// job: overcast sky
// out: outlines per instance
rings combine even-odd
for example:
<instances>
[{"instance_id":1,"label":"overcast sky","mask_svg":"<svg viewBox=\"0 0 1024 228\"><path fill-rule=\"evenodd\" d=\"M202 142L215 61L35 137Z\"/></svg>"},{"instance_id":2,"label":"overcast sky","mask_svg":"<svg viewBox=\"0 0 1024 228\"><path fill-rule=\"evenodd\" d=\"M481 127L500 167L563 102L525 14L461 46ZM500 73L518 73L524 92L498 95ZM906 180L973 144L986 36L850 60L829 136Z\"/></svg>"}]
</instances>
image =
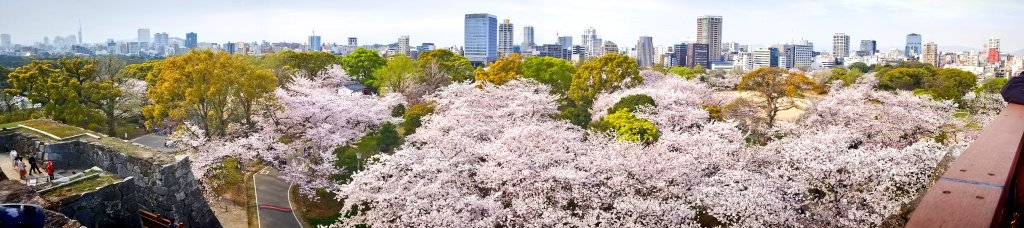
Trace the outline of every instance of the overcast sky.
<instances>
[{"instance_id":1,"label":"overcast sky","mask_svg":"<svg viewBox=\"0 0 1024 228\"><path fill-rule=\"evenodd\" d=\"M843 32L851 36L853 48L859 47L859 40L876 39L880 49L903 47L907 33L921 33L926 42L936 42L941 47L961 46L980 49L988 38L993 36L1001 38L1003 52L1013 52L1024 49L1024 1L1018 0L713 0L687 1L655 0L517 0L513 1L471 0L406 1L388 0L361 1L265 0L181 0L169 1L121 0L4 0L0 2L0 33L11 34L13 42L21 44L40 42L44 36L70 35L76 33L81 19L85 43L102 42L108 39L135 40L138 28L150 28L152 33L167 32L173 37L183 37L186 32L197 32L200 42L303 41L315 30L325 42L345 43L348 36L359 37L361 43L394 43L400 35L410 35L412 44L432 42L441 47L462 45L464 13L491 13L501 19L509 19L516 25L515 43L521 43L523 25L535 26L536 43L556 43L556 34L573 36L577 44L585 27L595 27L599 36L623 47L633 47L640 35L653 36L656 45L667 45L695 38L696 17L703 15L719 15L724 17L723 41L762 46L804 38L814 43L817 50L831 50L832 33Z\"/></svg>"}]
</instances>

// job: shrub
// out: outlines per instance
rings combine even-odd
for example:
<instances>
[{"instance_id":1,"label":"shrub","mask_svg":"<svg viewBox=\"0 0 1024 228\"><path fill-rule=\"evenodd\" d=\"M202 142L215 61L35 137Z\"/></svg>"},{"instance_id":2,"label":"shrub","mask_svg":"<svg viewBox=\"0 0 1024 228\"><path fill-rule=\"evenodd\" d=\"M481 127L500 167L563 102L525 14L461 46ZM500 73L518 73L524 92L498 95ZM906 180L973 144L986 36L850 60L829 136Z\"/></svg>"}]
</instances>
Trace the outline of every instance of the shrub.
<instances>
[{"instance_id":1,"label":"shrub","mask_svg":"<svg viewBox=\"0 0 1024 228\"><path fill-rule=\"evenodd\" d=\"M621 99L608 110L608 114L612 114L617 112L622 109L626 109L627 112L634 112L640 107L646 105L657 107L654 99L649 96L642 94L638 94L625 97Z\"/></svg>"}]
</instances>

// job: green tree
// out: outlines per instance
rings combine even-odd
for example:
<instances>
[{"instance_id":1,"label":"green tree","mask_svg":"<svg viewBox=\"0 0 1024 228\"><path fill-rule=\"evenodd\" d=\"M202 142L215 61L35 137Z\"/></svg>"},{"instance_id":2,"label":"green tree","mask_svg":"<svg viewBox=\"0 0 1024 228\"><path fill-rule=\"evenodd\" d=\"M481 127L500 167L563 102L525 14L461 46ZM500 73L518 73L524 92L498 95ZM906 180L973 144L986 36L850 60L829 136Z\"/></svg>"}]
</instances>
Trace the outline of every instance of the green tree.
<instances>
[{"instance_id":1,"label":"green tree","mask_svg":"<svg viewBox=\"0 0 1024 228\"><path fill-rule=\"evenodd\" d=\"M566 94L571 84L573 75L576 69L571 63L563 59L550 57L538 57L527 57L522 67L522 77L529 78L550 86L554 94Z\"/></svg>"},{"instance_id":2,"label":"green tree","mask_svg":"<svg viewBox=\"0 0 1024 228\"><path fill-rule=\"evenodd\" d=\"M405 135L410 135L414 133L417 128L421 126L421 119L434 111L434 106L431 104L413 104L405 111L404 116L404 120L401 124Z\"/></svg>"},{"instance_id":3,"label":"green tree","mask_svg":"<svg viewBox=\"0 0 1024 228\"><path fill-rule=\"evenodd\" d=\"M640 107L644 106L648 106L657 107L657 105L654 100L654 99L647 95L643 94L636 94L625 97L621 99L610 108L607 110L608 114L612 114L621 110L625 110L632 113L636 111Z\"/></svg>"},{"instance_id":4,"label":"green tree","mask_svg":"<svg viewBox=\"0 0 1024 228\"><path fill-rule=\"evenodd\" d=\"M702 75L707 73L706 69L701 65L695 65L692 69L693 73L697 74L701 74Z\"/></svg>"},{"instance_id":5,"label":"green tree","mask_svg":"<svg viewBox=\"0 0 1024 228\"><path fill-rule=\"evenodd\" d=\"M667 70L671 73L684 78L688 79L692 79L696 77L696 75L693 71L693 70L687 67L678 66L674 66Z\"/></svg>"},{"instance_id":6,"label":"green tree","mask_svg":"<svg viewBox=\"0 0 1024 228\"><path fill-rule=\"evenodd\" d=\"M642 83L643 78L640 76L636 61L629 57L613 53L602 56L590 61L582 65L577 71L572 80L568 94L569 98L577 103L590 104L598 93L603 92L613 92L622 89L636 86Z\"/></svg>"},{"instance_id":7,"label":"green tree","mask_svg":"<svg viewBox=\"0 0 1024 228\"><path fill-rule=\"evenodd\" d=\"M320 77L328 68L336 64L341 64L341 57L327 52L296 52L289 50L284 50L263 57L261 60L262 66L271 68L282 84L291 81L291 77L296 73L300 73L306 77L312 79Z\"/></svg>"},{"instance_id":8,"label":"green tree","mask_svg":"<svg viewBox=\"0 0 1024 228\"><path fill-rule=\"evenodd\" d=\"M594 130L599 132L608 131L614 131L618 140L625 141L629 141L641 143L648 145L657 141L660 135L654 124L646 119L639 118L625 109L621 109L590 125Z\"/></svg>"},{"instance_id":9,"label":"green tree","mask_svg":"<svg viewBox=\"0 0 1024 228\"><path fill-rule=\"evenodd\" d=\"M13 86L8 82L8 76L12 71L6 67L0 66L0 100L3 104L3 113L9 113L15 111L15 103L14 96L3 92L1 92Z\"/></svg>"},{"instance_id":10,"label":"green tree","mask_svg":"<svg viewBox=\"0 0 1024 228\"><path fill-rule=\"evenodd\" d=\"M866 73L871 72L871 67L866 64L862 62L857 62L853 63L847 68L851 70L856 69L863 73Z\"/></svg>"},{"instance_id":11,"label":"green tree","mask_svg":"<svg viewBox=\"0 0 1024 228\"><path fill-rule=\"evenodd\" d=\"M864 75L861 70L855 68L851 68L851 70L846 70L839 68L834 68L832 72L827 81L830 82L838 80L843 82L843 84L847 86L856 82L860 77Z\"/></svg>"},{"instance_id":12,"label":"green tree","mask_svg":"<svg viewBox=\"0 0 1024 228\"><path fill-rule=\"evenodd\" d=\"M515 79L521 77L523 68L523 57L518 54L512 54L510 55L499 59L485 69L486 70L477 70L475 73L475 80L487 82L497 85L501 85L507 82Z\"/></svg>"},{"instance_id":13,"label":"green tree","mask_svg":"<svg viewBox=\"0 0 1024 228\"><path fill-rule=\"evenodd\" d=\"M932 95L934 99L945 100L951 100L962 105L962 97L972 90L976 86L977 78L973 73L968 72L957 69L947 68L937 69L937 73L935 77L931 78L927 78L923 81L928 92Z\"/></svg>"},{"instance_id":14,"label":"green tree","mask_svg":"<svg viewBox=\"0 0 1024 228\"><path fill-rule=\"evenodd\" d=\"M926 69L918 68L897 68L878 73L879 77L879 82L877 86L879 89L888 90L897 90L895 89L911 91L922 87L922 80L926 78L931 78L933 74Z\"/></svg>"},{"instance_id":15,"label":"green tree","mask_svg":"<svg viewBox=\"0 0 1024 228\"><path fill-rule=\"evenodd\" d=\"M392 58L384 67L377 69L374 73L374 79L367 81L368 86L376 88L380 88L390 92L396 92L408 95L404 93L411 85L418 83L417 78L420 73L416 61L404 55L399 54L392 57Z\"/></svg>"},{"instance_id":16,"label":"green tree","mask_svg":"<svg viewBox=\"0 0 1024 228\"><path fill-rule=\"evenodd\" d=\"M991 78L983 81L981 85L975 90L975 94L976 93L1000 94L1002 90L1008 82L1008 78Z\"/></svg>"},{"instance_id":17,"label":"green tree","mask_svg":"<svg viewBox=\"0 0 1024 228\"><path fill-rule=\"evenodd\" d=\"M154 71L159 73L148 75L147 82L151 85L147 96L153 103L143 108L143 113L147 119L146 125L150 127L162 126L167 123L174 125L187 122L201 128L207 138L223 137L229 124L239 124L243 126L253 126L252 116L257 108L271 105L273 98L272 93L277 86L277 80L271 71L254 65L239 55L232 55L222 52L214 52L206 50L201 50L165 59Z\"/></svg>"},{"instance_id":18,"label":"green tree","mask_svg":"<svg viewBox=\"0 0 1024 228\"><path fill-rule=\"evenodd\" d=\"M395 125L389 122L384 122L386 123L382 124L380 129L378 132L377 147L382 151L388 152L392 152L399 144L401 138L398 133Z\"/></svg>"},{"instance_id":19,"label":"green tree","mask_svg":"<svg viewBox=\"0 0 1024 228\"><path fill-rule=\"evenodd\" d=\"M20 67L13 72L9 74L8 81L12 86L4 91L10 95L17 95L26 97L34 103L41 104L45 115L50 118L68 124L93 129L97 129L105 122L104 115L96 109L100 101L110 96L117 96L119 91L108 83L103 82L98 76L96 67L97 63L96 59L74 58L66 58L57 61L55 65L48 61L33 61L28 65Z\"/></svg>"},{"instance_id":20,"label":"green tree","mask_svg":"<svg viewBox=\"0 0 1024 228\"><path fill-rule=\"evenodd\" d=\"M758 96L763 104L764 110L768 118L767 125L767 129L771 129L777 116L778 112L796 107L794 98L803 97L803 91L813 89L814 83L807 77L802 74L791 72L781 68L773 67L761 68L749 73L742 78L738 86L741 91L747 91L752 92Z\"/></svg>"},{"instance_id":21,"label":"green tree","mask_svg":"<svg viewBox=\"0 0 1024 228\"><path fill-rule=\"evenodd\" d=\"M364 84L365 85L368 81L373 79L373 73L386 65L387 60L380 56L376 51L360 48L350 54L345 56L341 60L342 66L347 73L353 80Z\"/></svg>"},{"instance_id":22,"label":"green tree","mask_svg":"<svg viewBox=\"0 0 1024 228\"><path fill-rule=\"evenodd\" d=\"M468 60L468 59L449 50L445 49L436 49L419 54L417 62L421 69L421 70L425 70L432 65L437 65L452 81L461 82L474 79L474 69Z\"/></svg>"}]
</instances>

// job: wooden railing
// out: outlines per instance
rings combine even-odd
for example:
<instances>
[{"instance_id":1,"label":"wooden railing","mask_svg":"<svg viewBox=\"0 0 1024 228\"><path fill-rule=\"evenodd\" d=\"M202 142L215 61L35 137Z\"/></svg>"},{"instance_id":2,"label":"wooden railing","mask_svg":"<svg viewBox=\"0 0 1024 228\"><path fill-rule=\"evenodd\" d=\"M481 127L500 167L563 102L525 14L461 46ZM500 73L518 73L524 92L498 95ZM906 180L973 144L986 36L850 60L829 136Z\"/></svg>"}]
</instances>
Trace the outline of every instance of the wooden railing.
<instances>
[{"instance_id":1,"label":"wooden railing","mask_svg":"<svg viewBox=\"0 0 1024 228\"><path fill-rule=\"evenodd\" d=\"M142 227L149 228L168 228L172 227L179 228L186 228L182 223L175 223L170 220L166 218L160 217L160 216L148 211L140 209L139 213L142 223Z\"/></svg>"},{"instance_id":2,"label":"wooden railing","mask_svg":"<svg viewBox=\"0 0 1024 228\"><path fill-rule=\"evenodd\" d=\"M911 215L907 227L1017 227L1021 211L1024 207L1024 166L1021 155L1024 136L1024 105L1009 104L983 131L980 135L934 184L923 197L916 209Z\"/></svg>"}]
</instances>

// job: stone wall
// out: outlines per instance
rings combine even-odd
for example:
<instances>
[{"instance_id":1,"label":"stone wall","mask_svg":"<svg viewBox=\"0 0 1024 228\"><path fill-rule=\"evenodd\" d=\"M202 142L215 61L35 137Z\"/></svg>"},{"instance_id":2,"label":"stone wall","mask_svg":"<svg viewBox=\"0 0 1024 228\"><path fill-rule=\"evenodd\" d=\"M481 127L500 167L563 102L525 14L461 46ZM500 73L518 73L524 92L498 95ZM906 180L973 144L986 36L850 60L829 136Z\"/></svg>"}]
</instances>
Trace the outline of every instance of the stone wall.
<instances>
[{"instance_id":1,"label":"stone wall","mask_svg":"<svg viewBox=\"0 0 1024 228\"><path fill-rule=\"evenodd\" d=\"M78 195L67 197L52 205L47 209L56 210L88 227L141 227L141 222L138 211L139 207L137 200L136 186L133 181L133 178L130 177L119 182L102 187L94 191L85 193Z\"/></svg>"},{"instance_id":2,"label":"stone wall","mask_svg":"<svg viewBox=\"0 0 1024 228\"><path fill-rule=\"evenodd\" d=\"M135 192L138 208L146 210L167 218L171 218L183 223L188 227L222 227L212 211L191 171L188 157L177 159L168 154L152 151L142 154L128 155L96 143L83 141L66 141L46 144L44 150L47 158L54 160L55 169L87 169L95 166L122 177L132 177L130 182L136 185ZM19 134L0 135L0 148L20 148L35 145L36 137Z\"/></svg>"}]
</instances>

